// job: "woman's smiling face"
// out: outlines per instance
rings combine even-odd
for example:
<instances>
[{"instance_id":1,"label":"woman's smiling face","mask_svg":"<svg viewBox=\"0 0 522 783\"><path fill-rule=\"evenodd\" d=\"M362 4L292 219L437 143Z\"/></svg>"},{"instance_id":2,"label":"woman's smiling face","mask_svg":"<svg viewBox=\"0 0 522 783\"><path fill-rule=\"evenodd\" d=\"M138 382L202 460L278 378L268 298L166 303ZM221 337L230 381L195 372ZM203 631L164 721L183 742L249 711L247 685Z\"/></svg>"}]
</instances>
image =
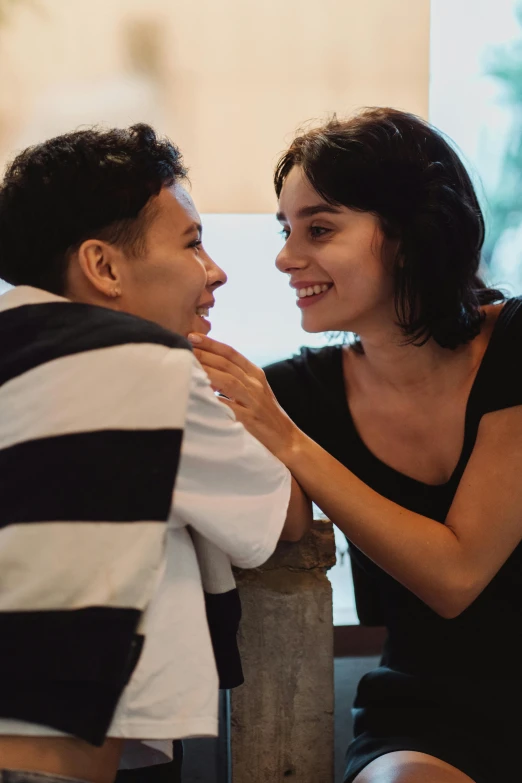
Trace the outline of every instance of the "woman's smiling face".
<instances>
[{"instance_id":1,"label":"woman's smiling face","mask_svg":"<svg viewBox=\"0 0 522 783\"><path fill-rule=\"evenodd\" d=\"M395 320L392 257L396 250L385 238L378 218L371 213L358 211L327 203L314 189L299 166L294 166L286 178L280 195L278 218L282 225L286 242L276 261L277 269L290 275L290 285L296 289L298 297L297 302L302 311L302 326L306 332L351 331L361 334L377 317Z\"/></svg>"}]
</instances>

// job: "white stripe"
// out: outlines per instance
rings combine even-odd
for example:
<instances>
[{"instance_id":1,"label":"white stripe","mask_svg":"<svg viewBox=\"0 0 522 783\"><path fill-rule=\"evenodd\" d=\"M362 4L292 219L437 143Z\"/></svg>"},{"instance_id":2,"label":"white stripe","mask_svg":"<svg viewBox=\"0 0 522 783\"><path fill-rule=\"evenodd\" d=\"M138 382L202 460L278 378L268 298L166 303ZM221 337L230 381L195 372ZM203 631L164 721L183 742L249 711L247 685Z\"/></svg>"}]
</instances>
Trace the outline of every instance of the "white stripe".
<instances>
[{"instance_id":1,"label":"white stripe","mask_svg":"<svg viewBox=\"0 0 522 783\"><path fill-rule=\"evenodd\" d=\"M200 535L196 530L190 529L190 533L197 556L198 562L200 569L203 589L208 593L213 594L219 594L227 592L235 588L236 584L235 578L233 574L229 557L212 542Z\"/></svg>"},{"instance_id":2,"label":"white stripe","mask_svg":"<svg viewBox=\"0 0 522 783\"><path fill-rule=\"evenodd\" d=\"M114 430L183 428L192 369L195 360L191 351L147 343L116 346L71 355L48 362L17 377L0 387L0 409L2 413L2 426L0 430L0 450L25 441L52 436L109 429Z\"/></svg>"},{"instance_id":3,"label":"white stripe","mask_svg":"<svg viewBox=\"0 0 522 783\"><path fill-rule=\"evenodd\" d=\"M31 286L16 286L0 296L0 313L5 311L30 304L43 304L57 302L66 302L71 301L65 298Z\"/></svg>"},{"instance_id":4,"label":"white stripe","mask_svg":"<svg viewBox=\"0 0 522 783\"><path fill-rule=\"evenodd\" d=\"M144 609L148 603L156 585L163 559L166 525L160 522L120 523L81 522L67 523L48 522L10 525L0 531L0 549L2 565L0 572L0 611L25 611L74 609L90 606L122 607Z\"/></svg>"}]
</instances>

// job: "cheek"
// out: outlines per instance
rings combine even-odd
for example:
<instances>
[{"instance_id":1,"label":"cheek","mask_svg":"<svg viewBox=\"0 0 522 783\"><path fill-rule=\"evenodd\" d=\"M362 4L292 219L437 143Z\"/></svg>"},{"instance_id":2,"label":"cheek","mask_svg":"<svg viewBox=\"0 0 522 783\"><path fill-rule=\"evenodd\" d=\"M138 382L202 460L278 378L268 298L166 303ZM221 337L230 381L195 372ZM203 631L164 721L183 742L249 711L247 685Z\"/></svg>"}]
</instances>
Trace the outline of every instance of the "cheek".
<instances>
[{"instance_id":1,"label":"cheek","mask_svg":"<svg viewBox=\"0 0 522 783\"><path fill-rule=\"evenodd\" d=\"M204 269L197 264L193 264L190 268L187 268L183 271L173 272L157 286L158 297L165 301L169 301L171 306L179 307L180 311L187 312L193 312L205 289L207 278Z\"/></svg>"},{"instance_id":2,"label":"cheek","mask_svg":"<svg viewBox=\"0 0 522 783\"><path fill-rule=\"evenodd\" d=\"M205 288L207 276L203 265L190 254L160 263L145 263L135 270L134 286L142 295L147 291L149 297L153 297L158 301L165 301L182 306L197 299Z\"/></svg>"},{"instance_id":3,"label":"cheek","mask_svg":"<svg viewBox=\"0 0 522 783\"><path fill-rule=\"evenodd\" d=\"M190 288L190 294L192 299L199 299L207 284L207 273L203 264L201 261L194 261L192 265L191 264L190 276L187 274L186 278L187 282L187 292Z\"/></svg>"},{"instance_id":4,"label":"cheek","mask_svg":"<svg viewBox=\"0 0 522 783\"><path fill-rule=\"evenodd\" d=\"M393 291L393 279L391 273L386 269L384 264L365 243L361 243L359 247L355 246L345 247L327 259L326 255L321 265L333 281L341 298L345 295L367 297L381 297Z\"/></svg>"}]
</instances>

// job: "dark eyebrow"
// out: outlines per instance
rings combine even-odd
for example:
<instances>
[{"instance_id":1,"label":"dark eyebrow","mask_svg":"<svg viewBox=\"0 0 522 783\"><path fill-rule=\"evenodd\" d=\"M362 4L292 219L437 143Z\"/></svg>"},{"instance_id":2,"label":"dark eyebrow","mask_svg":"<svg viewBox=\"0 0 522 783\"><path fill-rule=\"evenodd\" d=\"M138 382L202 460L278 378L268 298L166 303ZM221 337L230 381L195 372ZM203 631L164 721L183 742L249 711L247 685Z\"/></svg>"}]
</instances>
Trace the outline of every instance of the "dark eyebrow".
<instances>
[{"instance_id":1,"label":"dark eyebrow","mask_svg":"<svg viewBox=\"0 0 522 783\"><path fill-rule=\"evenodd\" d=\"M299 219L310 217L321 213L338 214L341 212L341 208L324 203L302 207L295 216ZM284 222L287 220L283 212L277 212L276 217L279 222Z\"/></svg>"},{"instance_id":2,"label":"dark eyebrow","mask_svg":"<svg viewBox=\"0 0 522 783\"><path fill-rule=\"evenodd\" d=\"M182 236L185 236L191 233L196 232L201 236L202 232L202 225L199 223L194 222L183 232Z\"/></svg>"}]
</instances>

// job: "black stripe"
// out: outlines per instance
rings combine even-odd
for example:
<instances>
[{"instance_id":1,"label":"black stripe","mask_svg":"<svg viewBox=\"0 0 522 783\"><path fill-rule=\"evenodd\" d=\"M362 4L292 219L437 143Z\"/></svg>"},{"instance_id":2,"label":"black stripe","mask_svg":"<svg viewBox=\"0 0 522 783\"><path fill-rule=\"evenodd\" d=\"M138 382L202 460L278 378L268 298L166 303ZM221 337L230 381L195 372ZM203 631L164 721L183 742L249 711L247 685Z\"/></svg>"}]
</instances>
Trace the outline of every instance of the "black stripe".
<instances>
[{"instance_id":1,"label":"black stripe","mask_svg":"<svg viewBox=\"0 0 522 783\"><path fill-rule=\"evenodd\" d=\"M182 431L177 429L159 430L104 431L66 435L35 440L16 445L0 451L0 528L13 523L56 521L164 521L168 518L179 460Z\"/></svg>"},{"instance_id":2,"label":"black stripe","mask_svg":"<svg viewBox=\"0 0 522 783\"><path fill-rule=\"evenodd\" d=\"M184 338L153 323L134 316L91 305L66 302L54 302L45 304L27 305L0 312L0 333L2 340L2 348L0 358L0 385L46 362L76 353L129 343L151 343L173 348L192 350L189 342Z\"/></svg>"},{"instance_id":3,"label":"black stripe","mask_svg":"<svg viewBox=\"0 0 522 783\"><path fill-rule=\"evenodd\" d=\"M0 613L0 716L42 724L75 735L97 745L102 743L121 694L137 664L144 639L135 633L141 613L133 609L90 607L79 610Z\"/></svg>"},{"instance_id":4,"label":"black stripe","mask_svg":"<svg viewBox=\"0 0 522 783\"><path fill-rule=\"evenodd\" d=\"M206 614L219 678L219 688L224 689L235 688L243 683L244 679L237 639L237 635L241 618L241 605L239 591L235 588L225 593L217 594L205 593Z\"/></svg>"}]
</instances>

